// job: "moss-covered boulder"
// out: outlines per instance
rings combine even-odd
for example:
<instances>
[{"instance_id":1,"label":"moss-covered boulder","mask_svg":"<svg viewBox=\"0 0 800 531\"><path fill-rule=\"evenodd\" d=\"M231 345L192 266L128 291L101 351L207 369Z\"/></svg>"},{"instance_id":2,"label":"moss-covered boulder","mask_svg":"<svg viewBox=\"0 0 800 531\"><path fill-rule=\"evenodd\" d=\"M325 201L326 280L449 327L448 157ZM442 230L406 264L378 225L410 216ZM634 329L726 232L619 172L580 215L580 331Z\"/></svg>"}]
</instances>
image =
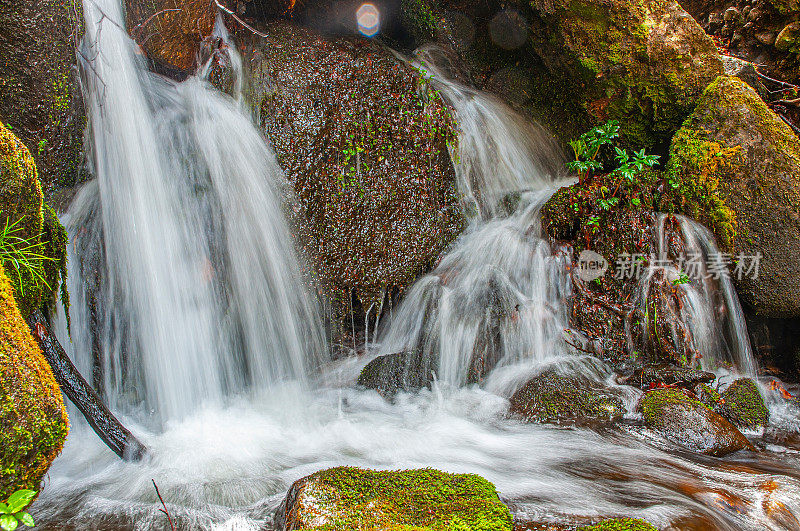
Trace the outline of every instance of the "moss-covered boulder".
<instances>
[{"instance_id":1,"label":"moss-covered boulder","mask_svg":"<svg viewBox=\"0 0 800 531\"><path fill-rule=\"evenodd\" d=\"M7 227L4 245L5 252L2 256L2 265L14 288L19 309L25 318L35 309L55 303L55 295L66 278L66 252L67 234L53 210L43 202L43 195L34 160L24 144L2 124L0 124L0 228ZM68 304L66 290L61 290L63 303Z\"/></svg>"},{"instance_id":2,"label":"moss-covered boulder","mask_svg":"<svg viewBox=\"0 0 800 531\"><path fill-rule=\"evenodd\" d=\"M757 279L750 274L734 275L734 281L741 297L758 315L770 317L800 317L800 216L800 140L783 121L770 110L752 88L738 78L721 76L705 91L695 110L675 136L670 149L669 172L679 186L689 186L693 183L706 183L709 189L720 189L724 204L717 207L711 205L698 215L698 219L713 229L722 243L731 242L736 255L761 256ZM733 223L719 223L719 216L726 216L728 211L733 213Z\"/></svg>"},{"instance_id":3,"label":"moss-covered boulder","mask_svg":"<svg viewBox=\"0 0 800 531\"><path fill-rule=\"evenodd\" d=\"M691 398L684 392L678 389L657 389L647 393L643 398L640 405L645 425L659 433L671 442L700 453L716 456L723 456L744 449L753 449L751 443L727 420L710 409L697 399Z\"/></svg>"},{"instance_id":4,"label":"moss-covered boulder","mask_svg":"<svg viewBox=\"0 0 800 531\"><path fill-rule=\"evenodd\" d=\"M293 484L279 510L278 527L287 531L310 529L330 531L349 529L377 530L464 531L511 531L513 526L510 512L498 497L494 485L479 476L470 474L450 474L430 469L398 471L378 471L347 467L340 467L321 471L301 479Z\"/></svg>"},{"instance_id":5,"label":"moss-covered boulder","mask_svg":"<svg viewBox=\"0 0 800 531\"><path fill-rule=\"evenodd\" d=\"M249 97L261 116L261 124L299 200L297 210L290 213L299 227L300 240L339 316L360 301L364 312L379 309L383 295L401 289L430 266L464 226L456 192L454 171L448 150L456 140L454 119L440 96L417 71L376 42L356 37L328 41L309 31L278 22L266 28L268 38L256 38L243 32L238 35L246 68L251 74Z\"/></svg>"},{"instance_id":6,"label":"moss-covered boulder","mask_svg":"<svg viewBox=\"0 0 800 531\"><path fill-rule=\"evenodd\" d=\"M762 396L757 385L751 378L740 378L727 387L721 394L721 399L718 403L718 412L739 428L750 429L765 427L769 420L769 411L765 404Z\"/></svg>"},{"instance_id":7,"label":"moss-covered boulder","mask_svg":"<svg viewBox=\"0 0 800 531\"><path fill-rule=\"evenodd\" d=\"M216 10L212 8L213 2L206 0L126 0L126 20L129 33L145 50L147 57L163 68L176 70L180 72L189 73L194 69L201 42L212 34L216 15Z\"/></svg>"},{"instance_id":8,"label":"moss-covered boulder","mask_svg":"<svg viewBox=\"0 0 800 531\"><path fill-rule=\"evenodd\" d=\"M83 134L86 123L76 64L76 45L81 37L83 24L81 1L68 0L0 0L0 121L8 125L25 144L35 158L46 193L60 186L71 185L82 179L84 174Z\"/></svg>"},{"instance_id":9,"label":"moss-covered boulder","mask_svg":"<svg viewBox=\"0 0 800 531\"><path fill-rule=\"evenodd\" d=\"M580 527L578 531L657 531L657 528L651 524L641 519L623 518L616 518L605 520L593 525Z\"/></svg>"},{"instance_id":10,"label":"moss-covered boulder","mask_svg":"<svg viewBox=\"0 0 800 531\"><path fill-rule=\"evenodd\" d=\"M613 392L597 383L585 378L570 376L562 376L551 370L531 379L513 395L510 401L510 410L512 414L530 422L543 423L588 425L603 424L619 420L623 417L625 410L622 400Z\"/></svg>"},{"instance_id":11,"label":"moss-covered boulder","mask_svg":"<svg viewBox=\"0 0 800 531\"><path fill-rule=\"evenodd\" d=\"M68 431L68 421L61 393L48 364L31 334L15 303L13 290L6 275L0 270L0 499L4 500L14 491L24 488L38 490L40 481L55 458L60 452Z\"/></svg>"}]
</instances>

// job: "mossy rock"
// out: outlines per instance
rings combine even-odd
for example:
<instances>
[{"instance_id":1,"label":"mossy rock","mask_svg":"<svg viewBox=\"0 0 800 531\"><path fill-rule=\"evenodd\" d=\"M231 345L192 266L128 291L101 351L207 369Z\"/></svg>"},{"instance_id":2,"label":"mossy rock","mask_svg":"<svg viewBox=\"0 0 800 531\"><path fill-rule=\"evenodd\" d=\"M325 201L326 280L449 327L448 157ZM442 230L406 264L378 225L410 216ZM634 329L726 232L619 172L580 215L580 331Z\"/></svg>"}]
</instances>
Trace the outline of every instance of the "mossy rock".
<instances>
[{"instance_id":1,"label":"mossy rock","mask_svg":"<svg viewBox=\"0 0 800 531\"><path fill-rule=\"evenodd\" d=\"M757 385L751 378L739 378L722 392L718 408L719 413L739 428L750 429L765 427L769 420L769 411L765 404Z\"/></svg>"},{"instance_id":2,"label":"mossy rock","mask_svg":"<svg viewBox=\"0 0 800 531\"><path fill-rule=\"evenodd\" d=\"M671 442L696 452L716 456L723 456L744 449L754 449L747 439L727 420L710 409L697 399L691 398L679 389L657 389L646 393L640 404L645 425L659 433Z\"/></svg>"},{"instance_id":3,"label":"mossy rock","mask_svg":"<svg viewBox=\"0 0 800 531\"><path fill-rule=\"evenodd\" d=\"M25 488L38 491L40 482L52 462L60 452L68 431L68 420L61 393L50 367L31 334L15 303L13 291L8 278L0 270L0 499L4 500L14 491Z\"/></svg>"},{"instance_id":4,"label":"mossy rock","mask_svg":"<svg viewBox=\"0 0 800 531\"><path fill-rule=\"evenodd\" d=\"M5 243L19 248L34 246L33 252L45 258L30 258L31 268L19 267L10 259L4 259L3 266L15 290L15 297L20 311L26 318L33 310L46 306L50 307L55 301L55 295L66 280L67 270L67 231L60 223L55 213L43 200L43 195L34 160L25 145L6 127L0 124L0 224L11 227L13 231ZM61 290L63 304L68 307L68 298L66 290Z\"/></svg>"},{"instance_id":5,"label":"mossy rock","mask_svg":"<svg viewBox=\"0 0 800 531\"><path fill-rule=\"evenodd\" d=\"M72 185L85 178L83 147L83 135L86 122L82 96L78 81L76 47L83 33L82 3L78 0L0 0L0 78L0 120L9 126L28 148L35 160L47 196L59 187Z\"/></svg>"},{"instance_id":6,"label":"mossy rock","mask_svg":"<svg viewBox=\"0 0 800 531\"><path fill-rule=\"evenodd\" d=\"M578 531L659 531L656 527L649 523L641 519L623 518L616 518L602 521L593 525L580 527Z\"/></svg>"},{"instance_id":7,"label":"mossy rock","mask_svg":"<svg viewBox=\"0 0 800 531\"><path fill-rule=\"evenodd\" d=\"M290 531L309 529L332 531L358 529L371 530L482 531L511 531L513 526L510 511L500 500L494 486L482 477L471 474L450 474L431 469L395 471L380 471L346 467L339 467L321 471L301 479L293 484L279 511L278 527Z\"/></svg>"},{"instance_id":8,"label":"mossy rock","mask_svg":"<svg viewBox=\"0 0 800 531\"><path fill-rule=\"evenodd\" d=\"M730 246L736 255L754 256L761 253L759 276L735 275L733 279L740 297L761 317L800 317L800 216L800 140L782 120L770 110L753 89L736 77L721 76L705 90L693 113L673 139L668 167L671 177L685 192L687 202L696 213L694 217L713 229L719 241Z\"/></svg>"},{"instance_id":9,"label":"mossy rock","mask_svg":"<svg viewBox=\"0 0 800 531\"><path fill-rule=\"evenodd\" d=\"M196 65L196 61L202 40L212 35L214 27L216 12L212 7L213 3L207 0L126 0L126 20L129 33L144 49L148 58L167 70L173 69L179 72L190 73Z\"/></svg>"},{"instance_id":10,"label":"mossy rock","mask_svg":"<svg viewBox=\"0 0 800 531\"><path fill-rule=\"evenodd\" d=\"M666 365L649 365L634 369L632 373L623 377L621 383L637 387L644 390L650 389L658 386L662 384L688 389L693 389L697 386L707 384L713 381L717 377L712 373L703 371L689 367L681 367Z\"/></svg>"},{"instance_id":11,"label":"mossy rock","mask_svg":"<svg viewBox=\"0 0 800 531\"><path fill-rule=\"evenodd\" d=\"M543 423L589 425L605 424L622 419L625 412L624 404L618 396L609 390L585 378L558 375L552 371L548 371L530 380L510 398L510 410L513 415L518 416L530 422Z\"/></svg>"},{"instance_id":12,"label":"mossy rock","mask_svg":"<svg viewBox=\"0 0 800 531\"><path fill-rule=\"evenodd\" d=\"M238 35L246 68L250 72L251 86L248 97L259 112L262 126L298 199L297 210L289 213L298 227L301 243L338 314L349 311L352 293L364 312L374 304L376 310L384 293L400 291L431 266L464 227L449 150L456 145L456 125L447 104L419 72L375 41L359 38L324 39L311 31L277 22L264 29L268 38Z\"/></svg>"}]
</instances>

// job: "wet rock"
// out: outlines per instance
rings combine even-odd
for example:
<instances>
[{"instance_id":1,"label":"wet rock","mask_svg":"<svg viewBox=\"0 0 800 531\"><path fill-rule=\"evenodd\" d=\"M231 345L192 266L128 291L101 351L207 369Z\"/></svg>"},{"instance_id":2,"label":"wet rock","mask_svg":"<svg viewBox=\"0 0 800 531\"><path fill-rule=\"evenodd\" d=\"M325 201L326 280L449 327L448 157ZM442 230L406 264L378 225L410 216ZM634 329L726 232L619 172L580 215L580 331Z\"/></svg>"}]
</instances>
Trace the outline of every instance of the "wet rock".
<instances>
[{"instance_id":1,"label":"wet rock","mask_svg":"<svg viewBox=\"0 0 800 531\"><path fill-rule=\"evenodd\" d=\"M769 420L769 411L766 406L756 383L748 378L742 378L735 381L722 392L718 408L718 412L736 426L745 429L751 429L765 427Z\"/></svg>"},{"instance_id":2,"label":"wet rock","mask_svg":"<svg viewBox=\"0 0 800 531\"><path fill-rule=\"evenodd\" d=\"M578 531L657 531L657 528L651 524L641 519L623 518L616 518L605 520L593 525L580 527Z\"/></svg>"},{"instance_id":3,"label":"wet rock","mask_svg":"<svg viewBox=\"0 0 800 531\"><path fill-rule=\"evenodd\" d=\"M431 469L396 471L379 471L345 467L339 467L321 471L301 479L293 484L280 508L276 519L278 528L287 531L306 529L466 529L473 531L511 531L513 526L510 511L498 498L494 485L479 476L470 474L449 474Z\"/></svg>"},{"instance_id":4,"label":"wet rock","mask_svg":"<svg viewBox=\"0 0 800 531\"><path fill-rule=\"evenodd\" d=\"M0 271L0 499L4 500L16 490L25 489L39 490L39 484L50 465L60 452L68 431L68 420L61 393L49 365L39 349L16 305L12 288L4 272Z\"/></svg>"},{"instance_id":5,"label":"wet rock","mask_svg":"<svg viewBox=\"0 0 800 531\"><path fill-rule=\"evenodd\" d=\"M717 196L705 194L710 200L699 199L694 217L711 228L722 243L733 247L735 255L761 256L760 260L743 261L740 272L732 275L740 297L759 315L767 317L800 317L800 214L800 140L782 120L775 115L749 86L738 78L721 76L707 89L694 112L674 137L670 150L668 169L675 180L681 182L689 189L702 185L720 192ZM757 279L753 268L757 262L759 267Z\"/></svg>"},{"instance_id":6,"label":"wet rock","mask_svg":"<svg viewBox=\"0 0 800 531\"><path fill-rule=\"evenodd\" d=\"M757 72L754 63L741 59L727 55L723 56L724 74L736 77L744 81L762 96L766 95L766 91L761 83Z\"/></svg>"},{"instance_id":7,"label":"wet rock","mask_svg":"<svg viewBox=\"0 0 800 531\"><path fill-rule=\"evenodd\" d=\"M740 18L741 14L736 7L731 7L725 10L723 18L725 22L729 22L738 20Z\"/></svg>"},{"instance_id":8,"label":"wet rock","mask_svg":"<svg viewBox=\"0 0 800 531\"><path fill-rule=\"evenodd\" d=\"M687 367L665 366L647 366L634 370L632 374L626 376L620 379L620 383L637 387L644 389L650 389L658 386L662 384L679 387L687 389L692 389L699 384L712 382L716 376L712 373L703 371Z\"/></svg>"},{"instance_id":9,"label":"wet rock","mask_svg":"<svg viewBox=\"0 0 800 531\"><path fill-rule=\"evenodd\" d=\"M775 41L776 36L774 32L768 31L761 31L763 32L758 32L754 35L756 40L762 44L766 46L771 46Z\"/></svg>"},{"instance_id":10,"label":"wet rock","mask_svg":"<svg viewBox=\"0 0 800 531\"><path fill-rule=\"evenodd\" d=\"M201 41L213 33L216 12L209 0L126 0L126 20L129 33L143 48L149 58L163 68L173 69L186 75L194 69Z\"/></svg>"},{"instance_id":11,"label":"wet rock","mask_svg":"<svg viewBox=\"0 0 800 531\"><path fill-rule=\"evenodd\" d=\"M399 390L413 391L430 386L433 380L433 373L432 360L425 360L421 354L415 351L380 356L368 363L360 374L357 383L367 388L377 390L383 397L392 398Z\"/></svg>"},{"instance_id":12,"label":"wet rock","mask_svg":"<svg viewBox=\"0 0 800 531\"><path fill-rule=\"evenodd\" d=\"M786 25L777 36L774 43L775 48L781 51L796 53L800 53L800 20Z\"/></svg>"},{"instance_id":13,"label":"wet rock","mask_svg":"<svg viewBox=\"0 0 800 531\"><path fill-rule=\"evenodd\" d=\"M28 256L26 268L15 259L3 260L3 267L15 291L16 304L25 319L33 310L53 304L60 285L66 280L66 252L67 234L56 214L43 200L42 188L33 158L24 144L7 128L0 124L0 225L10 228L9 242L19 238L14 247L34 246L36 256ZM68 300L65 290L60 291L66 308Z\"/></svg>"},{"instance_id":14,"label":"wet rock","mask_svg":"<svg viewBox=\"0 0 800 531\"><path fill-rule=\"evenodd\" d=\"M641 407L644 420L647 427L656 431L672 442L696 452L716 456L723 456L742 449L754 449L748 440L728 421L708 408L699 401L689 397L680 390L672 389L658 389L649 392L642 398Z\"/></svg>"},{"instance_id":15,"label":"wet rock","mask_svg":"<svg viewBox=\"0 0 800 531\"><path fill-rule=\"evenodd\" d=\"M46 196L59 187L72 185L84 178L83 134L86 122L76 63L76 46L82 36L83 26L81 2L67 2L52 0L0 0L0 118L25 144L35 160Z\"/></svg>"},{"instance_id":16,"label":"wet rock","mask_svg":"<svg viewBox=\"0 0 800 531\"><path fill-rule=\"evenodd\" d=\"M551 371L532 378L510 398L510 412L530 422L561 424L594 425L613 422L621 419L626 411L622 401L614 392L587 378L562 376Z\"/></svg>"},{"instance_id":17,"label":"wet rock","mask_svg":"<svg viewBox=\"0 0 800 531\"><path fill-rule=\"evenodd\" d=\"M360 38L325 40L310 31L279 23L266 27L267 39L238 34L246 69L252 76L249 96L261 117L261 126L276 152L279 161L299 200L297 210L290 213L299 228L300 240L339 316L349 311L353 292L364 313L378 309L385 293L404 288L419 274L427 270L465 225L455 188L455 175L448 148L456 142L454 118L440 96L419 73L376 42Z\"/></svg>"}]
</instances>

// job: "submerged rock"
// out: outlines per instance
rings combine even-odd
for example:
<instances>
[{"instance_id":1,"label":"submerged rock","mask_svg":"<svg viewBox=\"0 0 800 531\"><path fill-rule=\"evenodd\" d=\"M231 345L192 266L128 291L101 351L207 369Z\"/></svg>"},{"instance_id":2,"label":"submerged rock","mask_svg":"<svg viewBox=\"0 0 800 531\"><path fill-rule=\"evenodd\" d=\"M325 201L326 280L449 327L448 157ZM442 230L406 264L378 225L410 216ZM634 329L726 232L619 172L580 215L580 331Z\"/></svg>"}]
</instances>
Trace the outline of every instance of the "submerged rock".
<instances>
[{"instance_id":1,"label":"submerged rock","mask_svg":"<svg viewBox=\"0 0 800 531\"><path fill-rule=\"evenodd\" d=\"M329 531L349 529L381 530L392 529L495 531L512 530L512 518L508 509L500 500L493 485L479 476L470 474L449 474L430 469L398 471L379 471L345 467L339 467L321 471L301 479L293 484L280 508L277 518L278 528L287 531L306 529L317 529Z\"/></svg>"},{"instance_id":2,"label":"submerged rock","mask_svg":"<svg viewBox=\"0 0 800 531\"><path fill-rule=\"evenodd\" d=\"M721 394L721 399L718 403L718 412L736 426L740 428L749 429L764 427L769 423L769 411L765 404L757 385L751 378L740 378L727 387Z\"/></svg>"},{"instance_id":3,"label":"submerged rock","mask_svg":"<svg viewBox=\"0 0 800 531\"><path fill-rule=\"evenodd\" d=\"M13 290L4 272L0 271L0 499L5 500L12 493L22 488L38 490L40 482L52 462L59 454L68 431L68 420L61 393L48 363L43 356L15 303Z\"/></svg>"},{"instance_id":4,"label":"submerged rock","mask_svg":"<svg viewBox=\"0 0 800 531\"><path fill-rule=\"evenodd\" d=\"M732 245L736 255L760 256L758 278L753 278L755 272L732 276L739 295L759 315L769 317L800 317L800 216L800 141L787 125L767 107L752 88L738 78L721 76L707 89L693 113L674 137L670 151L669 171L673 179L691 189L702 187L721 190L721 196L703 206L702 201L693 216L713 230L720 241ZM749 260L742 264L746 271L753 261Z\"/></svg>"},{"instance_id":5,"label":"submerged rock","mask_svg":"<svg viewBox=\"0 0 800 531\"><path fill-rule=\"evenodd\" d=\"M647 427L656 431L672 442L693 451L714 456L723 456L742 449L754 449L748 440L727 420L709 409L701 402L688 396L679 389L658 389L649 392L642 398L641 407L644 420Z\"/></svg>"},{"instance_id":6,"label":"submerged rock","mask_svg":"<svg viewBox=\"0 0 800 531\"><path fill-rule=\"evenodd\" d=\"M454 170L448 150L456 143L455 124L448 107L422 74L376 42L360 38L344 38L328 41L307 30L280 23L265 28L268 38L256 38L243 32L238 37L246 69L251 75L249 97L261 118L261 124L299 200L298 211L291 213L299 227L301 242L339 315L348 312L353 292L365 311L378 309L385 293L402 289L432 265L445 248L465 226L456 191Z\"/></svg>"},{"instance_id":7,"label":"submerged rock","mask_svg":"<svg viewBox=\"0 0 800 531\"><path fill-rule=\"evenodd\" d=\"M366 365L360 374L357 383L362 386L376 390L384 397L391 398L400 390L412 391L431 386L433 379L433 371L432 360L425 360L418 351L412 351L381 356L373 360Z\"/></svg>"},{"instance_id":8,"label":"submerged rock","mask_svg":"<svg viewBox=\"0 0 800 531\"><path fill-rule=\"evenodd\" d=\"M562 376L550 371L533 378L515 393L510 400L510 410L512 414L519 416L530 422L562 424L601 424L620 420L625 412L624 404L616 394L587 378Z\"/></svg>"},{"instance_id":9,"label":"submerged rock","mask_svg":"<svg viewBox=\"0 0 800 531\"><path fill-rule=\"evenodd\" d=\"M86 122L76 63L76 46L84 32L81 1L0 0L0 118L25 144L35 159L47 195L59 187L72 185L84 178L83 134Z\"/></svg>"},{"instance_id":10,"label":"submerged rock","mask_svg":"<svg viewBox=\"0 0 800 531\"><path fill-rule=\"evenodd\" d=\"M634 370L632 374L626 376L620 379L620 383L637 387L647 390L662 384L679 387L687 389L692 389L699 384L712 382L716 378L713 373L703 371L687 367L665 366L647 366L640 368Z\"/></svg>"}]
</instances>

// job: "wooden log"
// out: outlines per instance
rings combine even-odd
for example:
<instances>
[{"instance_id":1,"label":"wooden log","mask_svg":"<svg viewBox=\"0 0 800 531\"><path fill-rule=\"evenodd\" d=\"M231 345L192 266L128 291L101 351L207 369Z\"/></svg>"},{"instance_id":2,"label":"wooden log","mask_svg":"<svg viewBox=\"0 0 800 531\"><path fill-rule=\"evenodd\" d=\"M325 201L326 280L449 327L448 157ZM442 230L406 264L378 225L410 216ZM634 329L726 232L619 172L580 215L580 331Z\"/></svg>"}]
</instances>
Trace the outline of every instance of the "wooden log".
<instances>
[{"instance_id":1,"label":"wooden log","mask_svg":"<svg viewBox=\"0 0 800 531\"><path fill-rule=\"evenodd\" d=\"M76 368L56 338L51 332L42 312L37 310L28 318L28 324L44 355L51 367L58 383L62 390L81 412L95 432L105 444L121 458L128 461L140 461L147 452L146 447L127 429L121 423L111 412Z\"/></svg>"}]
</instances>

